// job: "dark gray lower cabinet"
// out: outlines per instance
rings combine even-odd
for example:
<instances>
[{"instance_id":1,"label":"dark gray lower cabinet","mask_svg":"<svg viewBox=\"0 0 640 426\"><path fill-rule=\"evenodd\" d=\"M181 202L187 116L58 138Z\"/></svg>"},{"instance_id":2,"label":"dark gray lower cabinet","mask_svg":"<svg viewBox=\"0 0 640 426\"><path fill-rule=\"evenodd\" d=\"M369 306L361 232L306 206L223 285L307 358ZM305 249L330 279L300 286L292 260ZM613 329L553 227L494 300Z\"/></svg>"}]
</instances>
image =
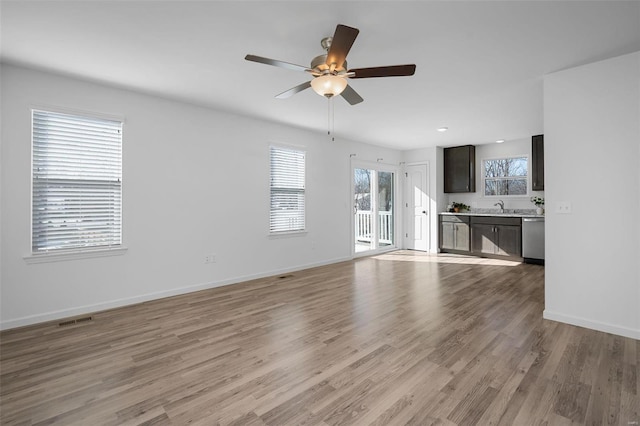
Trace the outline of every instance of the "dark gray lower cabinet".
<instances>
[{"instance_id":1,"label":"dark gray lower cabinet","mask_svg":"<svg viewBox=\"0 0 640 426\"><path fill-rule=\"evenodd\" d=\"M460 253L470 253L470 216L441 215L440 218L440 247L441 251Z\"/></svg>"},{"instance_id":2,"label":"dark gray lower cabinet","mask_svg":"<svg viewBox=\"0 0 640 426\"><path fill-rule=\"evenodd\" d=\"M472 238L471 249L472 253L477 255L522 257L521 231L521 218L484 217L471 217L471 232Z\"/></svg>"},{"instance_id":3,"label":"dark gray lower cabinet","mask_svg":"<svg viewBox=\"0 0 640 426\"><path fill-rule=\"evenodd\" d=\"M522 260L521 218L517 217L450 215L442 214L440 218L440 225L439 246L441 252L465 254L487 257L511 258Z\"/></svg>"}]
</instances>

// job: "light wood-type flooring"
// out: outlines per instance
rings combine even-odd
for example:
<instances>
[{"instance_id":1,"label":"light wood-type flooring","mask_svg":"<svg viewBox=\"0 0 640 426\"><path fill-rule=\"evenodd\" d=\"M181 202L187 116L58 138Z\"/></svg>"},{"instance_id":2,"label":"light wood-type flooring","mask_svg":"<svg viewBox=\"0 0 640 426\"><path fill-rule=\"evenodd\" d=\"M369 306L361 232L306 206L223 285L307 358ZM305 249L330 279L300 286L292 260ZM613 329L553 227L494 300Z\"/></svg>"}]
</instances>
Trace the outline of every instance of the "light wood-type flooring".
<instances>
[{"instance_id":1,"label":"light wood-type flooring","mask_svg":"<svg viewBox=\"0 0 640 426\"><path fill-rule=\"evenodd\" d=\"M640 341L541 319L544 301L544 267L493 260L399 251L381 255L169 298L94 314L91 322L59 327L56 322L1 332L1 425L53 424L68 425L361 425L569 425L637 425L640 420Z\"/></svg>"}]
</instances>

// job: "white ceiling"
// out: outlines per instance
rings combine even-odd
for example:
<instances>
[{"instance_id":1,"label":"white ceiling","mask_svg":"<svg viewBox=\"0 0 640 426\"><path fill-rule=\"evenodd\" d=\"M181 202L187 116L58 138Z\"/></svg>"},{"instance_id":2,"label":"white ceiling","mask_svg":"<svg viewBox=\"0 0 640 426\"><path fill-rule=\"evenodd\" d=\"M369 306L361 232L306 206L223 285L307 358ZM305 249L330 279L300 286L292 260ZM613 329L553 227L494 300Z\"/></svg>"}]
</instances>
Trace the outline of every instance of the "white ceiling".
<instances>
[{"instance_id":1,"label":"white ceiling","mask_svg":"<svg viewBox=\"0 0 640 426\"><path fill-rule=\"evenodd\" d=\"M313 57L322 53L320 39L332 35L338 22L361 30L347 58L350 68L416 63L416 75L409 77L350 80L350 84L366 101L352 107L342 99L335 99L335 140L341 137L401 149L448 145L489 143L498 139L514 140L542 133L542 77L548 73L640 50L640 2L592 1L547 2L431 1L412 2L298 1L223 2L219 1L1 1L1 61L57 72L220 109L324 132L327 128L327 101L309 89L283 101L273 96L310 78L308 74L246 61L243 56L250 53L307 66ZM440 126L450 127L446 134L435 131Z\"/></svg>"}]
</instances>

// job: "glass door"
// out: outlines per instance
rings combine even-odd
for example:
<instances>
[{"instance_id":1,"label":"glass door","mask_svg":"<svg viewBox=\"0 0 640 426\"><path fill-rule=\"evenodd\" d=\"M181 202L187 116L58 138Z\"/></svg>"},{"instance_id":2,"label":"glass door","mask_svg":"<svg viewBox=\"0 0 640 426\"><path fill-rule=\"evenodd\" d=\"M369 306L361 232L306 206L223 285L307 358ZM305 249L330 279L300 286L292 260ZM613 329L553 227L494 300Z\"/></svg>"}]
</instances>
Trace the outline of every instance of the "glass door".
<instances>
[{"instance_id":1,"label":"glass door","mask_svg":"<svg viewBox=\"0 0 640 426\"><path fill-rule=\"evenodd\" d=\"M372 238L374 234L374 225L372 207L372 177L373 171L368 169L354 168L354 218L355 240L355 252L358 253L374 249L374 239Z\"/></svg>"},{"instance_id":2,"label":"glass door","mask_svg":"<svg viewBox=\"0 0 640 426\"><path fill-rule=\"evenodd\" d=\"M391 172L380 171L376 173L377 177L377 205L378 227L378 236L377 234L378 247L394 246L394 218L393 214L394 198L394 174Z\"/></svg>"},{"instance_id":3,"label":"glass door","mask_svg":"<svg viewBox=\"0 0 640 426\"><path fill-rule=\"evenodd\" d=\"M354 250L356 254L388 247L395 245L395 226L394 213L395 177L393 172L378 170L371 168L362 168L354 167L354 189L353 193L354 205Z\"/></svg>"}]
</instances>

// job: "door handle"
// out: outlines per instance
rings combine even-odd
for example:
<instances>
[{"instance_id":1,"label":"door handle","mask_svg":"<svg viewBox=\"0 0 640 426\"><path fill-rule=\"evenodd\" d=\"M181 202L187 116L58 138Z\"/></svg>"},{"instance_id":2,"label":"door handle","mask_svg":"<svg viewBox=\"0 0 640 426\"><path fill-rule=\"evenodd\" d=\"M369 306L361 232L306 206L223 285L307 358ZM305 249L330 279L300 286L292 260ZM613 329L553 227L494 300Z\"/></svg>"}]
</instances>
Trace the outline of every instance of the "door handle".
<instances>
[{"instance_id":1,"label":"door handle","mask_svg":"<svg viewBox=\"0 0 640 426\"><path fill-rule=\"evenodd\" d=\"M427 214L427 211L425 210L422 211L423 214Z\"/></svg>"}]
</instances>

